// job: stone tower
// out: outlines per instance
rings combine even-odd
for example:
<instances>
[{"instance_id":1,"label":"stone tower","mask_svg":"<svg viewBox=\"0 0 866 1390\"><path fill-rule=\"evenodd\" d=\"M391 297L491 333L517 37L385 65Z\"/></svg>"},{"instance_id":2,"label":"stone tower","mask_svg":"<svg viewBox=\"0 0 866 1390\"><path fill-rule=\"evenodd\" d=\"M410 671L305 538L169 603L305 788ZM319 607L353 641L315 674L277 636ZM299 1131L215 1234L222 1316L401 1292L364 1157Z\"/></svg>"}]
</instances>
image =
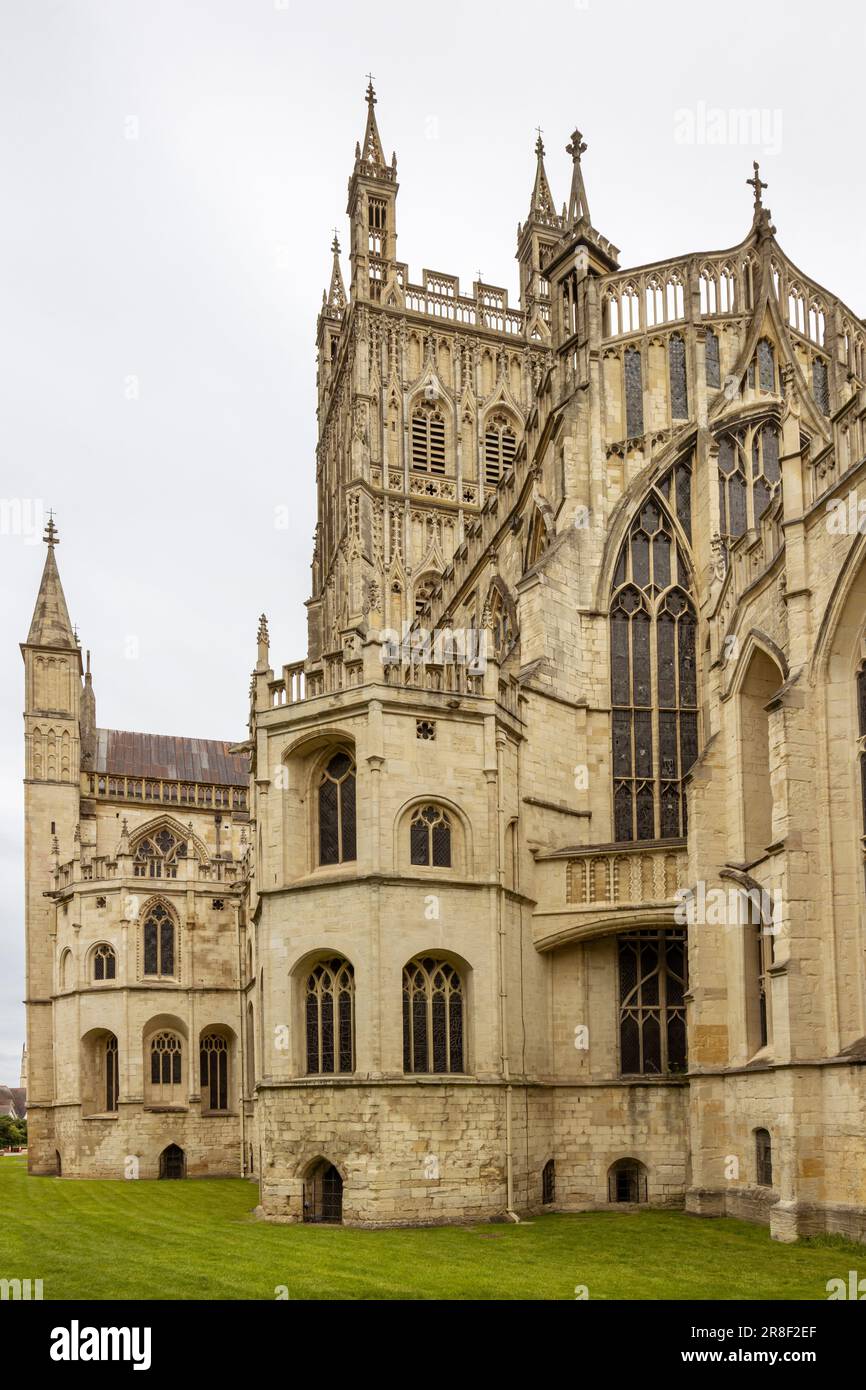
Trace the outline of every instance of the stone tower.
<instances>
[{"instance_id":1,"label":"stone tower","mask_svg":"<svg viewBox=\"0 0 866 1390\"><path fill-rule=\"evenodd\" d=\"M52 1102L54 1098L54 1048L53 1011L55 939L54 911L47 894L53 885L53 871L60 845L70 853L78 833L82 678L81 654L68 611L54 553L60 537L51 516L45 530L47 553L28 638L21 646L25 669L25 891L27 1050L29 1061L29 1148L31 1172L55 1172Z\"/></svg>"},{"instance_id":2,"label":"stone tower","mask_svg":"<svg viewBox=\"0 0 866 1390\"><path fill-rule=\"evenodd\" d=\"M540 268L556 223L542 165L520 249L530 314L510 309L505 289L476 280L470 297L462 294L455 276L424 270L420 284L411 283L407 266L396 259L396 156L385 162L375 111L373 84L367 90L368 113L363 143L358 145L349 186L351 293L346 296L335 236L331 278L318 321L318 514L309 617L311 659L333 661L351 635L382 628L399 631L421 613L452 558L510 465L547 355L547 306Z\"/></svg>"}]
</instances>

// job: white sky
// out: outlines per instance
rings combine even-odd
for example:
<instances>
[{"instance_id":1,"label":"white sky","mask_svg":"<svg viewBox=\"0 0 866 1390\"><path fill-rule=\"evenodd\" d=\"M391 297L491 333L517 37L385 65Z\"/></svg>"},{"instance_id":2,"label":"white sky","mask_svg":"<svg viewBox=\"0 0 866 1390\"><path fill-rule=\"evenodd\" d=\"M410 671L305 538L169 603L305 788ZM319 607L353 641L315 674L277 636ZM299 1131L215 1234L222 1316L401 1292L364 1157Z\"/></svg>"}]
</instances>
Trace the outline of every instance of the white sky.
<instances>
[{"instance_id":1,"label":"white sky","mask_svg":"<svg viewBox=\"0 0 866 1390\"><path fill-rule=\"evenodd\" d=\"M780 241L797 265L864 313L866 285L861 229L866 211L861 165L864 10L838 0L727 0L723 6L634 0L495 0L304 4L289 0L66 0L3 0L0 10L0 498L55 507L62 541L57 558L71 614L92 654L99 725L205 737L242 738L258 613L269 613L274 666L303 657L314 500L315 326L335 223L346 249L345 187L364 126L366 71L375 73L382 144L399 155L398 250L417 279L423 266L506 285L516 298L515 228L528 211L536 124L542 125L556 203L567 198L570 161L563 148L577 123L589 145L583 164L594 225L622 249L622 265L736 244L751 225L751 160L759 157ZM22 813L22 664L16 648L27 633L45 550L7 527L0 537L0 670L0 1081L16 1084L23 1029ZM755 131L719 142L717 111L758 110ZM290 529L275 528L275 509L289 505Z\"/></svg>"}]
</instances>

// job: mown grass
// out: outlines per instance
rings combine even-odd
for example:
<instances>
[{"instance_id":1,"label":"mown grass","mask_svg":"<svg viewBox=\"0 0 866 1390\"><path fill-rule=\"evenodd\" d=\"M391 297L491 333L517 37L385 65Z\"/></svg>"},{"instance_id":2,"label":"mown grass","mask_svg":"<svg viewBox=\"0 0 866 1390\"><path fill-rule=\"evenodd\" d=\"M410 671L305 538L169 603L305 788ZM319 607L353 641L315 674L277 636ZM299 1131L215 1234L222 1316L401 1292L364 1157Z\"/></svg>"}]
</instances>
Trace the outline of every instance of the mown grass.
<instances>
[{"instance_id":1,"label":"mown grass","mask_svg":"<svg viewBox=\"0 0 866 1390\"><path fill-rule=\"evenodd\" d=\"M0 1157L0 1278L42 1278L45 1299L275 1299L277 1286L286 1286L290 1299L532 1299L574 1299L576 1285L586 1285L592 1300L751 1299L826 1300L826 1282L864 1264L864 1248L840 1242L784 1245L771 1241L767 1229L728 1219L708 1221L676 1212L604 1213L541 1216L525 1224L366 1231L347 1228L272 1225L253 1218L257 1187L235 1179L173 1182L71 1181L27 1176L23 1157Z\"/></svg>"}]
</instances>

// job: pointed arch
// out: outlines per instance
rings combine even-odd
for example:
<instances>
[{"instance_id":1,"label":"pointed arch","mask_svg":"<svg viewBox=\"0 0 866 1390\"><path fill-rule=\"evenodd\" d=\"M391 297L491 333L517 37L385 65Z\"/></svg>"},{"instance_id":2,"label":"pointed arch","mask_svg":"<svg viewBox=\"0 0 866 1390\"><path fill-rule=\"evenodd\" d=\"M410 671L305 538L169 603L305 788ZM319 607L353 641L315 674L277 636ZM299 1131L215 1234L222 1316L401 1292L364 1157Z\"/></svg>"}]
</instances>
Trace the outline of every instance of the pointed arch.
<instances>
[{"instance_id":1,"label":"pointed arch","mask_svg":"<svg viewBox=\"0 0 866 1390\"><path fill-rule=\"evenodd\" d=\"M144 979L180 979L181 964L180 937L180 926L176 911L168 899L160 896L147 899L139 912L138 943L139 976Z\"/></svg>"},{"instance_id":2,"label":"pointed arch","mask_svg":"<svg viewBox=\"0 0 866 1390\"><path fill-rule=\"evenodd\" d=\"M555 520L552 508L545 498L536 492L527 532L527 539L524 554L524 574L536 565L549 547L555 535Z\"/></svg>"},{"instance_id":3,"label":"pointed arch","mask_svg":"<svg viewBox=\"0 0 866 1390\"><path fill-rule=\"evenodd\" d=\"M490 630L493 655L501 663L515 647L519 636L517 608L505 581L497 574L491 581L483 607L483 624Z\"/></svg>"},{"instance_id":4,"label":"pointed arch","mask_svg":"<svg viewBox=\"0 0 866 1390\"><path fill-rule=\"evenodd\" d=\"M775 365L777 382L784 367L790 367L793 373L794 383L803 413L812 432L826 442L830 442L831 433L827 419L816 404L810 385L805 377L775 293L770 262L766 262L762 275L761 286L751 313L751 321L738 356L728 376L739 386L747 376L756 360L758 344L762 338L774 343L778 348L779 361ZM719 422L728 416L736 418L742 410L742 402L735 393L722 392L710 407L709 416L711 423Z\"/></svg>"},{"instance_id":5,"label":"pointed arch","mask_svg":"<svg viewBox=\"0 0 866 1390\"><path fill-rule=\"evenodd\" d=\"M133 857L135 876L143 878L173 878L177 876L178 861L186 858L190 844L201 864L207 864L211 858L205 842L188 826L183 826L179 820L168 814L162 814L137 827L130 837L130 851Z\"/></svg>"},{"instance_id":6,"label":"pointed arch","mask_svg":"<svg viewBox=\"0 0 866 1390\"><path fill-rule=\"evenodd\" d=\"M425 564L414 583L413 587L414 597L414 613L416 617L420 616L435 593L437 586L441 585L442 568L429 567Z\"/></svg>"}]
</instances>

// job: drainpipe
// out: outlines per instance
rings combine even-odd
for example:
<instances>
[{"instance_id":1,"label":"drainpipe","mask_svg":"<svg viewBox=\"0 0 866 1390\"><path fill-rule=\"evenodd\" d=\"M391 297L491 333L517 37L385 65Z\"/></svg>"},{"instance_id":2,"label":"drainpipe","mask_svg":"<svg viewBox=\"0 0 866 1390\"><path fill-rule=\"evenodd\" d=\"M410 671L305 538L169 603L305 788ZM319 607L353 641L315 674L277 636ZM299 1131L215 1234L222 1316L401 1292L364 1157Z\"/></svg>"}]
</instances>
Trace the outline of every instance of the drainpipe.
<instances>
[{"instance_id":1,"label":"drainpipe","mask_svg":"<svg viewBox=\"0 0 866 1390\"><path fill-rule=\"evenodd\" d=\"M506 1216L509 1221L519 1225L519 1218L514 1210L513 1155L513 1090L510 1078L507 1025L506 945L503 905L504 869L502 856L504 811L502 804L502 757L505 740L504 735L495 734L495 717L493 726L496 749L496 769L491 780L496 780L492 791L496 798L495 834L496 850L496 909L499 965L499 1017L502 1077L506 1084L505 1101ZM496 675L498 687L498 665Z\"/></svg>"},{"instance_id":2,"label":"drainpipe","mask_svg":"<svg viewBox=\"0 0 866 1390\"><path fill-rule=\"evenodd\" d=\"M244 1011L245 996L244 992L242 931L239 905L236 901L235 907L238 954L238 983L239 1017L238 1043L239 1047L239 1077L235 1079L241 1083L237 1091L239 1098L240 1120L240 1176L244 1178L246 1163L245 1111L245 1095L244 1091L246 1072L245 1068Z\"/></svg>"}]
</instances>

